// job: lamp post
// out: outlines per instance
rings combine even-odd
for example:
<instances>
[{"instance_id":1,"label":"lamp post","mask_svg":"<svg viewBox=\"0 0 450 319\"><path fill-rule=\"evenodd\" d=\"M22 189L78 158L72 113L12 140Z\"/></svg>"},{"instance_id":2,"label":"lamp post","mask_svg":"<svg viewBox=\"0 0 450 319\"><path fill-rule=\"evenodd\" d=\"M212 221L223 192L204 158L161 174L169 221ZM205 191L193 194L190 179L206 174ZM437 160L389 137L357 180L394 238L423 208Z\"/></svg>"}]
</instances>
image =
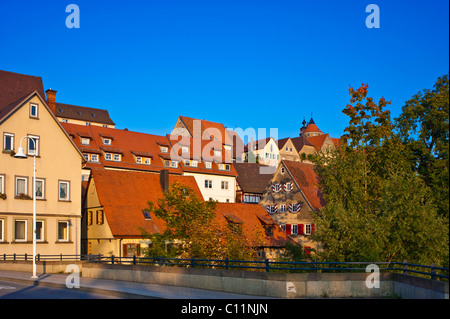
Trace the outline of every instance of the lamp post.
<instances>
[{"instance_id":1,"label":"lamp post","mask_svg":"<svg viewBox=\"0 0 450 319\"><path fill-rule=\"evenodd\" d=\"M35 279L38 278L36 274L36 156L37 150L36 143L35 139L28 136L24 136L20 141L18 152L13 157L21 159L26 159L27 155L25 154L23 149L22 144L23 139L27 138L32 141L33 141L34 149L33 175L33 274L31 278Z\"/></svg>"}]
</instances>

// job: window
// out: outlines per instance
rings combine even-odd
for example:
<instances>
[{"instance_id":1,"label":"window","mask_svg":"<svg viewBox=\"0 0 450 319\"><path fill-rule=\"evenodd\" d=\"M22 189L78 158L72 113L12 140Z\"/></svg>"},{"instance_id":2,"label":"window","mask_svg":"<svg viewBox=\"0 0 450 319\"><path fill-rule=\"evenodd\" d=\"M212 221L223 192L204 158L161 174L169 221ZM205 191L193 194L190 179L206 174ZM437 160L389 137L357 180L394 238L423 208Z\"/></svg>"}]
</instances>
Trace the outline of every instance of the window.
<instances>
[{"instance_id":1,"label":"window","mask_svg":"<svg viewBox=\"0 0 450 319\"><path fill-rule=\"evenodd\" d=\"M59 186L58 199L61 201L69 201L70 199L69 193L70 191L70 182L68 181L59 181Z\"/></svg>"},{"instance_id":2,"label":"window","mask_svg":"<svg viewBox=\"0 0 450 319\"><path fill-rule=\"evenodd\" d=\"M286 182L288 183L284 184L284 190L287 192L289 192L293 190L293 182Z\"/></svg>"},{"instance_id":3,"label":"window","mask_svg":"<svg viewBox=\"0 0 450 319\"><path fill-rule=\"evenodd\" d=\"M104 222L104 211L102 210L97 210L96 215L98 216L96 216L97 221L96 221L98 225L102 225Z\"/></svg>"},{"instance_id":4,"label":"window","mask_svg":"<svg viewBox=\"0 0 450 319\"><path fill-rule=\"evenodd\" d=\"M39 156L39 138L38 136L28 135L29 138L27 139L28 141L28 155L35 156L33 155Z\"/></svg>"},{"instance_id":5,"label":"window","mask_svg":"<svg viewBox=\"0 0 450 319\"><path fill-rule=\"evenodd\" d=\"M119 154L114 154L114 161L121 161L121 155Z\"/></svg>"},{"instance_id":6,"label":"window","mask_svg":"<svg viewBox=\"0 0 450 319\"><path fill-rule=\"evenodd\" d=\"M14 150L14 134L8 133L4 133L3 144L3 151L7 151L8 152L12 150Z\"/></svg>"},{"instance_id":7,"label":"window","mask_svg":"<svg viewBox=\"0 0 450 319\"><path fill-rule=\"evenodd\" d=\"M170 167L171 165L170 166L171 162L172 161L166 160L164 160L164 166L166 167Z\"/></svg>"},{"instance_id":8,"label":"window","mask_svg":"<svg viewBox=\"0 0 450 319\"><path fill-rule=\"evenodd\" d=\"M222 181L221 184L221 189L226 189L224 190L228 189L228 181Z\"/></svg>"},{"instance_id":9,"label":"window","mask_svg":"<svg viewBox=\"0 0 450 319\"><path fill-rule=\"evenodd\" d=\"M210 162L205 162L205 168L211 169L212 167L212 163Z\"/></svg>"},{"instance_id":10,"label":"window","mask_svg":"<svg viewBox=\"0 0 450 319\"><path fill-rule=\"evenodd\" d=\"M14 235L15 241L27 241L27 221L25 220L15 220L14 231Z\"/></svg>"},{"instance_id":11,"label":"window","mask_svg":"<svg viewBox=\"0 0 450 319\"><path fill-rule=\"evenodd\" d=\"M84 157L86 161L89 161L90 159L90 155L88 154L83 154Z\"/></svg>"},{"instance_id":12,"label":"window","mask_svg":"<svg viewBox=\"0 0 450 319\"><path fill-rule=\"evenodd\" d=\"M44 241L44 222L42 221L36 221L36 240L41 242Z\"/></svg>"},{"instance_id":13,"label":"window","mask_svg":"<svg viewBox=\"0 0 450 319\"><path fill-rule=\"evenodd\" d=\"M307 235L311 235L312 233L312 224L305 224L305 230L304 234Z\"/></svg>"},{"instance_id":14,"label":"window","mask_svg":"<svg viewBox=\"0 0 450 319\"><path fill-rule=\"evenodd\" d=\"M168 153L168 147L164 146L161 146L161 152L164 153Z\"/></svg>"},{"instance_id":15,"label":"window","mask_svg":"<svg viewBox=\"0 0 450 319\"><path fill-rule=\"evenodd\" d=\"M298 226L297 224L293 224L291 227L291 233L295 235L298 234Z\"/></svg>"},{"instance_id":16,"label":"window","mask_svg":"<svg viewBox=\"0 0 450 319\"><path fill-rule=\"evenodd\" d=\"M176 161L172 161L171 163L172 167L177 168L178 166L178 162Z\"/></svg>"},{"instance_id":17,"label":"window","mask_svg":"<svg viewBox=\"0 0 450 319\"><path fill-rule=\"evenodd\" d=\"M15 184L15 196L26 195L27 195L28 178L26 177L16 177Z\"/></svg>"},{"instance_id":18,"label":"window","mask_svg":"<svg viewBox=\"0 0 450 319\"><path fill-rule=\"evenodd\" d=\"M184 163L185 166L190 166L191 164L190 160L185 160Z\"/></svg>"},{"instance_id":19,"label":"window","mask_svg":"<svg viewBox=\"0 0 450 319\"><path fill-rule=\"evenodd\" d=\"M86 126L90 126L92 124L89 122L85 122L85 123Z\"/></svg>"},{"instance_id":20,"label":"window","mask_svg":"<svg viewBox=\"0 0 450 319\"><path fill-rule=\"evenodd\" d=\"M211 189L212 187L212 180L205 180L205 188L207 188Z\"/></svg>"},{"instance_id":21,"label":"window","mask_svg":"<svg viewBox=\"0 0 450 319\"><path fill-rule=\"evenodd\" d=\"M112 154L110 153L105 153L105 160L112 160Z\"/></svg>"},{"instance_id":22,"label":"window","mask_svg":"<svg viewBox=\"0 0 450 319\"><path fill-rule=\"evenodd\" d=\"M281 204L280 208L280 212L286 212L286 204Z\"/></svg>"},{"instance_id":23,"label":"window","mask_svg":"<svg viewBox=\"0 0 450 319\"><path fill-rule=\"evenodd\" d=\"M90 143L90 139L88 138L81 138L81 144L84 145L89 145Z\"/></svg>"},{"instance_id":24,"label":"window","mask_svg":"<svg viewBox=\"0 0 450 319\"><path fill-rule=\"evenodd\" d=\"M0 194L4 194L5 192L5 175L0 175Z\"/></svg>"},{"instance_id":25,"label":"window","mask_svg":"<svg viewBox=\"0 0 450 319\"><path fill-rule=\"evenodd\" d=\"M138 164L142 164L142 157L136 157L136 163Z\"/></svg>"},{"instance_id":26,"label":"window","mask_svg":"<svg viewBox=\"0 0 450 319\"><path fill-rule=\"evenodd\" d=\"M2 219L0 219L0 242L3 242L4 240L4 220Z\"/></svg>"},{"instance_id":27,"label":"window","mask_svg":"<svg viewBox=\"0 0 450 319\"><path fill-rule=\"evenodd\" d=\"M144 162L146 165L150 165L151 163L151 159L150 158L146 158L145 157Z\"/></svg>"},{"instance_id":28,"label":"window","mask_svg":"<svg viewBox=\"0 0 450 319\"><path fill-rule=\"evenodd\" d=\"M191 163L192 168L193 167L197 167L198 165L198 161L196 160L192 160Z\"/></svg>"},{"instance_id":29,"label":"window","mask_svg":"<svg viewBox=\"0 0 450 319\"><path fill-rule=\"evenodd\" d=\"M283 166L281 169L281 174L284 174L285 173L285 169Z\"/></svg>"},{"instance_id":30,"label":"window","mask_svg":"<svg viewBox=\"0 0 450 319\"><path fill-rule=\"evenodd\" d=\"M108 138L104 138L103 140L103 144L106 145L111 145L112 141L112 140Z\"/></svg>"},{"instance_id":31,"label":"window","mask_svg":"<svg viewBox=\"0 0 450 319\"><path fill-rule=\"evenodd\" d=\"M90 156L91 162L99 162L99 158L98 154L91 154Z\"/></svg>"},{"instance_id":32,"label":"window","mask_svg":"<svg viewBox=\"0 0 450 319\"><path fill-rule=\"evenodd\" d=\"M35 193L36 199L45 199L45 180L43 179L36 179L36 191Z\"/></svg>"},{"instance_id":33,"label":"window","mask_svg":"<svg viewBox=\"0 0 450 319\"><path fill-rule=\"evenodd\" d=\"M67 221L58 221L58 241L69 241L69 222Z\"/></svg>"},{"instance_id":34,"label":"window","mask_svg":"<svg viewBox=\"0 0 450 319\"><path fill-rule=\"evenodd\" d=\"M36 104L30 103L30 117L37 118L38 118L38 105Z\"/></svg>"}]
</instances>

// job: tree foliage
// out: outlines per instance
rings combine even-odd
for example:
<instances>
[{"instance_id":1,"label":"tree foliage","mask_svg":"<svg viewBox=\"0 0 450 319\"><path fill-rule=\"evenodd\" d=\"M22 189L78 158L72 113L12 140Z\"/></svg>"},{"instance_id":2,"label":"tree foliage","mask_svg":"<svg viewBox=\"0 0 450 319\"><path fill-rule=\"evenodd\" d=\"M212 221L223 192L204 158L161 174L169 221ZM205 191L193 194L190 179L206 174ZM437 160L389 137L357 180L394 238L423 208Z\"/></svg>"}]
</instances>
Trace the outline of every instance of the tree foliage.
<instances>
[{"instance_id":1,"label":"tree foliage","mask_svg":"<svg viewBox=\"0 0 450 319\"><path fill-rule=\"evenodd\" d=\"M448 223L436 213L436 207L430 199L429 189L411 167L408 149L394 132L389 110L384 110L390 103L381 98L377 104L368 95L368 85L364 84L356 90L349 88L350 102L343 111L350 119L339 147L333 152L332 156L317 156L315 162L320 181L320 187L327 205L315 214L316 231L313 237L322 244L322 249L317 252L324 259L336 261L401 261L405 259L418 263L427 263L448 264Z\"/></svg>"},{"instance_id":2,"label":"tree foliage","mask_svg":"<svg viewBox=\"0 0 450 319\"><path fill-rule=\"evenodd\" d=\"M438 208L439 213L448 218L449 214L448 196L449 192L449 79L448 74L438 78L432 90L428 89L419 92L406 102L402 109L402 112L396 120L396 128L404 143L408 148L410 152L410 161L413 167L419 174L426 184L431 188L433 197Z\"/></svg>"},{"instance_id":3,"label":"tree foliage","mask_svg":"<svg viewBox=\"0 0 450 319\"><path fill-rule=\"evenodd\" d=\"M224 222L216 218L216 201L205 201L197 197L194 191L189 187L174 183L157 203L149 202L147 210L153 212L155 216L165 221L166 225L165 231L161 234L146 234L152 241L152 245L146 255L154 257L173 257L207 259L235 259L252 260L256 258L254 247L261 243L260 233L255 230L249 239L244 233L243 225ZM168 244L173 249L167 249Z\"/></svg>"}]
</instances>

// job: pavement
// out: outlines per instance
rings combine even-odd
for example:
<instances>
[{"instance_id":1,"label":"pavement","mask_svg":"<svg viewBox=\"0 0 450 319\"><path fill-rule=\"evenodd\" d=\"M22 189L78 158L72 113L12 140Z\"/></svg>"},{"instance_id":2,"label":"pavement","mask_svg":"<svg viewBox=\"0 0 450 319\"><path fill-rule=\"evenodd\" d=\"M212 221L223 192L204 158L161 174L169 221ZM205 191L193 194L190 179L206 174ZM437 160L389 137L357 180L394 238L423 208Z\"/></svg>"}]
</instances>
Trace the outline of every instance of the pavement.
<instances>
[{"instance_id":1,"label":"pavement","mask_svg":"<svg viewBox=\"0 0 450 319\"><path fill-rule=\"evenodd\" d=\"M0 281L14 282L31 285L63 289L76 289L81 291L127 299L272 299L265 296L257 296L231 293L200 289L183 287L131 282L80 277L80 288L68 288L66 285L66 280L70 274L40 274L37 279L32 279L30 272L8 271L0 270Z\"/></svg>"}]
</instances>

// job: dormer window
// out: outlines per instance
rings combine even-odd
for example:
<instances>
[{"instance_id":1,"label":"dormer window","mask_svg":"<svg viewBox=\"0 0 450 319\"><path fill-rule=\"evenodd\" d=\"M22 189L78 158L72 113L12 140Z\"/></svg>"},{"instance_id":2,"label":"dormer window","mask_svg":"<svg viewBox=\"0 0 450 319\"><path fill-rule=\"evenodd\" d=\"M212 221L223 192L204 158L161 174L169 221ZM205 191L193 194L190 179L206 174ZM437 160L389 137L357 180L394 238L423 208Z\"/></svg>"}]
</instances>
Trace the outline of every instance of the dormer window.
<instances>
[{"instance_id":1,"label":"dormer window","mask_svg":"<svg viewBox=\"0 0 450 319\"><path fill-rule=\"evenodd\" d=\"M161 152L164 153L168 153L168 147L164 146L161 146Z\"/></svg>"},{"instance_id":2,"label":"dormer window","mask_svg":"<svg viewBox=\"0 0 450 319\"><path fill-rule=\"evenodd\" d=\"M112 140L109 138L103 138L103 144L106 145L111 145L112 144Z\"/></svg>"},{"instance_id":3,"label":"dormer window","mask_svg":"<svg viewBox=\"0 0 450 319\"><path fill-rule=\"evenodd\" d=\"M90 143L90 139L88 138L81 138L81 144L84 145L89 145Z\"/></svg>"},{"instance_id":4,"label":"dormer window","mask_svg":"<svg viewBox=\"0 0 450 319\"><path fill-rule=\"evenodd\" d=\"M212 162L205 162L205 168L210 169L212 168Z\"/></svg>"},{"instance_id":5,"label":"dormer window","mask_svg":"<svg viewBox=\"0 0 450 319\"><path fill-rule=\"evenodd\" d=\"M229 171L230 169L230 165L228 164L218 164L219 171L220 170L224 170Z\"/></svg>"}]
</instances>

